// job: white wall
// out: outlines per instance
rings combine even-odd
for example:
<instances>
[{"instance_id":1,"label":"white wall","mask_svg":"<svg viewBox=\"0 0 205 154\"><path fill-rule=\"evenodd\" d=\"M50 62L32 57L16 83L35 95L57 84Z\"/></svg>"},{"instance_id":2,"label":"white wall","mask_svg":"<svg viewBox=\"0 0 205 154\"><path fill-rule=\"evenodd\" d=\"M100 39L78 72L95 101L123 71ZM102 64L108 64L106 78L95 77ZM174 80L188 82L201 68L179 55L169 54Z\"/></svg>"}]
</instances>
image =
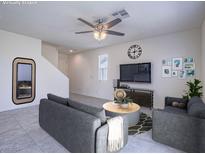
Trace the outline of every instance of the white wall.
<instances>
[{"instance_id":1,"label":"white wall","mask_svg":"<svg viewBox=\"0 0 205 154\"><path fill-rule=\"evenodd\" d=\"M68 76L68 55L64 53L59 51L56 46L43 42L42 45L42 56L44 57L52 64L57 68L64 74L67 76Z\"/></svg>"},{"instance_id":2,"label":"white wall","mask_svg":"<svg viewBox=\"0 0 205 154\"><path fill-rule=\"evenodd\" d=\"M68 55L62 52L59 52L58 55L58 69L62 72L67 76L68 76Z\"/></svg>"},{"instance_id":3,"label":"white wall","mask_svg":"<svg viewBox=\"0 0 205 154\"><path fill-rule=\"evenodd\" d=\"M69 97L69 91L68 89L69 85L69 81L67 77L58 70L44 58L41 54L41 40L36 39L0 30L0 87L0 93L1 91L0 100L0 111L15 109L38 104L41 98L45 98L47 93L53 93L65 97ZM22 57L31 58L35 60L36 64L36 97L34 102L26 104L20 105L15 105L12 101L12 62L15 57Z\"/></svg>"},{"instance_id":4,"label":"white wall","mask_svg":"<svg viewBox=\"0 0 205 154\"><path fill-rule=\"evenodd\" d=\"M201 56L201 29L194 29L194 30L177 33L170 34L162 36L126 43L120 45L116 45L95 50L91 51L87 51L73 55L69 56L69 68L70 88L71 92L76 93L92 96L103 98L112 99L113 92L112 83L113 79L119 78L119 64L133 63L148 62L152 62L152 84L142 84L138 83L130 85L133 87L138 88L154 89L154 108L163 108L164 104L164 96L172 96L181 97L185 88L186 80L182 80L175 77L171 78L161 78L161 67L162 59L170 58L175 57L185 57L190 56L194 57L196 64L196 78L200 78ZM108 81L98 81L98 55L106 53L109 55ZM128 48L134 44L138 44L143 48L143 53L140 58L136 60L132 60L128 58L127 53Z\"/></svg>"},{"instance_id":5,"label":"white wall","mask_svg":"<svg viewBox=\"0 0 205 154\"><path fill-rule=\"evenodd\" d=\"M205 102L205 69L204 71L205 65L205 19L202 26L202 54L201 58L202 66L202 74L203 72L202 76L203 80L202 78L203 82L203 97Z\"/></svg>"},{"instance_id":6,"label":"white wall","mask_svg":"<svg viewBox=\"0 0 205 154\"><path fill-rule=\"evenodd\" d=\"M58 51L56 47L47 43L44 43L43 41L42 46L42 56L43 56L49 61L56 67L58 67Z\"/></svg>"}]
</instances>

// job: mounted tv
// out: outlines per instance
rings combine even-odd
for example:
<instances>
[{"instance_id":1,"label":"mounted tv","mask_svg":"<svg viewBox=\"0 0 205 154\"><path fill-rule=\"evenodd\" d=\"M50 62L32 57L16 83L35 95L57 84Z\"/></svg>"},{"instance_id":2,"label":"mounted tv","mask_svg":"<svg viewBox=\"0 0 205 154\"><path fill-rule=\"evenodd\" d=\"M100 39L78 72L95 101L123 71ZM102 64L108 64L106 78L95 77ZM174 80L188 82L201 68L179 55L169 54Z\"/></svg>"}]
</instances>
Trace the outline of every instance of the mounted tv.
<instances>
[{"instance_id":1,"label":"mounted tv","mask_svg":"<svg viewBox=\"0 0 205 154\"><path fill-rule=\"evenodd\" d=\"M120 81L123 82L138 82L151 83L151 63L139 63L135 64L121 64L120 67Z\"/></svg>"}]
</instances>

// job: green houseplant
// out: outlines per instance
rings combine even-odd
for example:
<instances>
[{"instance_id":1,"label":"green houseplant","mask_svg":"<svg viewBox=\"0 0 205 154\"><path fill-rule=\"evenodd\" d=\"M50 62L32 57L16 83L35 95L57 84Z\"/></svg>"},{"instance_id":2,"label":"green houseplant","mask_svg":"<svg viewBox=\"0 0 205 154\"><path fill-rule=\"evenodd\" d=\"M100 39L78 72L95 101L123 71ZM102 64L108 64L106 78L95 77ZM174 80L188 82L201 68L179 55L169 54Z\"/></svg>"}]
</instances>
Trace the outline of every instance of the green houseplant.
<instances>
[{"instance_id":1,"label":"green houseplant","mask_svg":"<svg viewBox=\"0 0 205 154\"><path fill-rule=\"evenodd\" d=\"M188 86L188 90L185 91L185 95L182 97L188 100L195 96L201 97L202 96L203 96L202 90L203 86L201 85L201 81L197 79L192 80L194 81L189 81L185 84Z\"/></svg>"}]
</instances>

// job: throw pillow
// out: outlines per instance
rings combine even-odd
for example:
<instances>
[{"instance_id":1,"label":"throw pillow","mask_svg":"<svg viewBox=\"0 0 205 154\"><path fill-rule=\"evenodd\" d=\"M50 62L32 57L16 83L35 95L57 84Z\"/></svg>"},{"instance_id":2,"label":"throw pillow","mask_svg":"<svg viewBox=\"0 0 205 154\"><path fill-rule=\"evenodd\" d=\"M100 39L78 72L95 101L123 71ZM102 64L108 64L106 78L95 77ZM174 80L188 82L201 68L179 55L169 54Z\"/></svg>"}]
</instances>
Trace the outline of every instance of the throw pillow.
<instances>
[{"instance_id":1,"label":"throw pillow","mask_svg":"<svg viewBox=\"0 0 205 154\"><path fill-rule=\"evenodd\" d=\"M186 105L185 103L180 103L176 101L173 101L172 104L173 107L176 107L181 109L185 109Z\"/></svg>"},{"instance_id":2,"label":"throw pillow","mask_svg":"<svg viewBox=\"0 0 205 154\"><path fill-rule=\"evenodd\" d=\"M173 101L172 104L173 107L178 107L179 102Z\"/></svg>"},{"instance_id":3,"label":"throw pillow","mask_svg":"<svg viewBox=\"0 0 205 154\"><path fill-rule=\"evenodd\" d=\"M178 107L184 109L186 108L186 104L184 103L179 103Z\"/></svg>"}]
</instances>

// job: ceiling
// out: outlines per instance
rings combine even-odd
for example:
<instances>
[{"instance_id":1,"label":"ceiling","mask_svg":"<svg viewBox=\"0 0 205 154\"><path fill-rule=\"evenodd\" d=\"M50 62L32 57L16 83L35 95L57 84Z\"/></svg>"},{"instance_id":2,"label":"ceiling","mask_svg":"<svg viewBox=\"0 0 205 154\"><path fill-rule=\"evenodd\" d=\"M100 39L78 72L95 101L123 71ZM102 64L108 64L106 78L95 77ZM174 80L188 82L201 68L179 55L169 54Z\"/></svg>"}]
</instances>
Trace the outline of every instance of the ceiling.
<instances>
[{"instance_id":1,"label":"ceiling","mask_svg":"<svg viewBox=\"0 0 205 154\"><path fill-rule=\"evenodd\" d=\"M43 41L58 45L62 50L69 49L80 51L88 50L97 48L136 40L160 35L170 33L187 30L194 28L199 28L201 25L205 16L205 2L133 2L135 1L129 2L101 2L67 2L39 2L32 4L23 4L19 5L15 4L5 5L0 5L0 29L22 34L43 40ZM112 20L113 18L111 14L124 8L129 13L130 17L123 19L122 22L112 28L112 30L119 31L125 33L125 37L114 36L110 35L104 40L99 42L93 38L92 33L88 34L76 35L76 31L90 30L91 28L76 19L80 17L93 23L98 18L106 17L108 21Z\"/></svg>"}]
</instances>

